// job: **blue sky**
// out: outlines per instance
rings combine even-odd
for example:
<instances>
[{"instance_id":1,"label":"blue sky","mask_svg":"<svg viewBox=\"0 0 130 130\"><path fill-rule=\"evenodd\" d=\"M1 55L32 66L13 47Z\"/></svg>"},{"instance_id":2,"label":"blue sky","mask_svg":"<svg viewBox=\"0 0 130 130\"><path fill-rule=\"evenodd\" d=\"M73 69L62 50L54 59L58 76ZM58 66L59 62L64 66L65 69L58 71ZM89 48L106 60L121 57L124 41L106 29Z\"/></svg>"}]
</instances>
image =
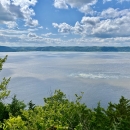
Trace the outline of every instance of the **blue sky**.
<instances>
[{"instance_id":1,"label":"blue sky","mask_svg":"<svg viewBox=\"0 0 130 130\"><path fill-rule=\"evenodd\" d=\"M129 46L130 44L130 0L0 0L0 45L11 46Z\"/></svg>"}]
</instances>

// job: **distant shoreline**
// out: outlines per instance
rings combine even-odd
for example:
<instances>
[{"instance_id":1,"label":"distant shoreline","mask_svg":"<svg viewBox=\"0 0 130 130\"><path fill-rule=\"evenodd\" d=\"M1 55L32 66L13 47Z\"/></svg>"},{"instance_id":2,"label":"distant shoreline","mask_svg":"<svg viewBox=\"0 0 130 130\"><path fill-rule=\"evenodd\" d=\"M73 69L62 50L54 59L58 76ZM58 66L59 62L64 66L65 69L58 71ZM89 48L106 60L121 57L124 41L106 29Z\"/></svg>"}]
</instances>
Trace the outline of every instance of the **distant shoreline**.
<instances>
[{"instance_id":1,"label":"distant shoreline","mask_svg":"<svg viewBox=\"0 0 130 130\"><path fill-rule=\"evenodd\" d=\"M129 46L127 47L115 47L99 46L83 46L85 47L77 46L54 46L38 47L14 47L0 46L0 52L21 52L36 51L46 51L65 52L69 51L70 52L130 52L130 48Z\"/></svg>"}]
</instances>

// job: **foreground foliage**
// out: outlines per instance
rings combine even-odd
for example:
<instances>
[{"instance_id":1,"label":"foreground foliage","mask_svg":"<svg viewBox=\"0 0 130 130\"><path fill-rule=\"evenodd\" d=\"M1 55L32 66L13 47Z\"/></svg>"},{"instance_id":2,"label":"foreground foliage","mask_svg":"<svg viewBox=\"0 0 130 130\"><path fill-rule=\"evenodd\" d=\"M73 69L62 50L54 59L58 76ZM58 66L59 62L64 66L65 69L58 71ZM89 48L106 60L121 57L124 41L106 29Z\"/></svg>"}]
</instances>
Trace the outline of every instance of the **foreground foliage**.
<instances>
[{"instance_id":1,"label":"foreground foliage","mask_svg":"<svg viewBox=\"0 0 130 130\"><path fill-rule=\"evenodd\" d=\"M79 101L80 97L77 96L77 100L75 102L69 101L66 97L64 93L59 90L58 90L56 91L55 91L54 95L48 98L45 98L44 101L45 102L44 106L34 106L27 109L23 109L25 108L25 104L23 102L19 101L15 98L13 98L13 100L11 104L7 104L4 106L6 110L6 115L8 112L9 117L4 119L6 120L1 120L1 128L4 130L130 130L130 100L128 100L123 97L121 97L118 104L109 103L108 108L106 109L102 108L99 103L97 107L93 109L89 109L85 104L81 104Z\"/></svg>"},{"instance_id":2,"label":"foreground foliage","mask_svg":"<svg viewBox=\"0 0 130 130\"><path fill-rule=\"evenodd\" d=\"M44 105L42 106L37 106L30 101L26 106L23 101L20 101L14 96L11 103L7 104L4 103L3 100L5 98L9 95L9 91L7 89L7 85L9 81L9 79L8 78L7 82L2 81L0 88L0 129L3 130L130 130L130 100L126 99L123 97L121 97L118 104L113 103L109 102L107 109L102 108L99 102L96 108L92 109L88 108L85 104L81 103L80 102L83 93L81 93L81 96L75 95L76 96L76 100L74 101L70 101L67 99L65 94L59 90L55 91L54 95L51 96L47 98L44 98ZM7 57L3 58L5 59L0 59L0 67L2 70L2 66L5 61Z\"/></svg>"},{"instance_id":3,"label":"foreground foliage","mask_svg":"<svg viewBox=\"0 0 130 130\"><path fill-rule=\"evenodd\" d=\"M11 78L6 79L5 76L0 84L0 101L7 97L8 97L9 93L11 92L7 90L7 84L9 83L10 79ZM0 58L0 72L2 69L3 63L6 61L7 57L6 55L4 58Z\"/></svg>"}]
</instances>

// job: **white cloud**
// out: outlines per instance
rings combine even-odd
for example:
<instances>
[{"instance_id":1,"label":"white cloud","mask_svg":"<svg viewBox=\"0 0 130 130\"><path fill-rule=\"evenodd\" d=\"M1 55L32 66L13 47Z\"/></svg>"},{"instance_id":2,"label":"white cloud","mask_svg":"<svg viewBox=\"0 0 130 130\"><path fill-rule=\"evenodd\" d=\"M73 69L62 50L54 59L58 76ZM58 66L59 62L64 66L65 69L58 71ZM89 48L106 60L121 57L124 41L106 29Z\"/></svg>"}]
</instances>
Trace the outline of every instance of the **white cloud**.
<instances>
[{"instance_id":1,"label":"white cloud","mask_svg":"<svg viewBox=\"0 0 130 130\"><path fill-rule=\"evenodd\" d=\"M44 45L125 45L129 45L130 41L130 9L126 9L122 10L119 9L109 8L100 12L94 12L91 7L95 2L96 4L96 0L55 0L53 5L57 8L62 8L66 9L70 7L73 8L78 8L79 11L91 15L86 15L82 17L81 21L76 21L74 25L73 26L66 23L65 22L61 23L52 23L53 27L57 29L59 33L56 35L50 32L50 33L43 34L39 35L37 33L39 28L41 32L43 27L39 27L25 30L24 31L20 30L17 30L17 24L18 23L14 22L21 18L25 22L25 26L36 26L38 25L38 21L32 18L35 14L34 10L30 7L35 5L37 1L38 0L0 0L0 24L6 24L7 27L8 25L9 30L0 30L0 40L1 42L11 44L16 43L24 45L27 44L28 46L31 45L37 45L35 46ZM109 0L104 0L104 2L107 2L111 0ZM47 27L43 32L49 29ZM67 38L62 37L65 35ZM12 31L11 28L15 28ZM68 39L70 40L65 40Z\"/></svg>"},{"instance_id":2,"label":"white cloud","mask_svg":"<svg viewBox=\"0 0 130 130\"><path fill-rule=\"evenodd\" d=\"M36 26L38 25L38 21L34 19L32 19L32 16L36 15L35 14L34 10L31 8L29 7L34 6L35 6L37 1L38 0L10 0L12 1L8 0L0 0L0 23L7 24L8 27L10 27L10 25L8 25L8 22L14 22L18 19L23 19L25 21L26 25L31 26Z\"/></svg>"},{"instance_id":3,"label":"white cloud","mask_svg":"<svg viewBox=\"0 0 130 130\"><path fill-rule=\"evenodd\" d=\"M103 18L108 19L114 18L118 18L122 17L126 15L129 15L130 13L130 9L126 9L122 10L112 8L108 8L108 9L102 11L100 16Z\"/></svg>"},{"instance_id":4,"label":"white cloud","mask_svg":"<svg viewBox=\"0 0 130 130\"><path fill-rule=\"evenodd\" d=\"M107 10L102 12L101 14L101 18L105 18L99 22L101 23L96 24L96 28L93 28L93 35L100 37L129 37L130 35L130 29L128 28L130 25L130 10L128 9L123 10L119 11L117 9L113 9L111 8Z\"/></svg>"},{"instance_id":5,"label":"white cloud","mask_svg":"<svg viewBox=\"0 0 130 130\"><path fill-rule=\"evenodd\" d=\"M42 29L43 29L43 26L41 26L37 28Z\"/></svg>"},{"instance_id":6,"label":"white cloud","mask_svg":"<svg viewBox=\"0 0 130 130\"><path fill-rule=\"evenodd\" d=\"M0 23L2 23L6 21L14 21L15 19L15 15L11 15L13 14L7 9L6 5L7 4L2 1L0 1Z\"/></svg>"},{"instance_id":7,"label":"white cloud","mask_svg":"<svg viewBox=\"0 0 130 130\"><path fill-rule=\"evenodd\" d=\"M54 0L54 7L61 9L68 9L68 5L69 6L72 8L78 8L80 12L82 12L86 14L88 13L92 13L93 12L90 6L96 3L98 1L96 0Z\"/></svg>"},{"instance_id":8,"label":"white cloud","mask_svg":"<svg viewBox=\"0 0 130 130\"><path fill-rule=\"evenodd\" d=\"M111 2L113 0L103 0L103 4L105 4L107 2Z\"/></svg>"},{"instance_id":9,"label":"white cloud","mask_svg":"<svg viewBox=\"0 0 130 130\"><path fill-rule=\"evenodd\" d=\"M38 0L12 0L12 1L14 5L24 7L25 5L29 7L31 4L31 6L35 6L35 5L37 1Z\"/></svg>"},{"instance_id":10,"label":"white cloud","mask_svg":"<svg viewBox=\"0 0 130 130\"><path fill-rule=\"evenodd\" d=\"M28 28L30 29L26 29L30 32L38 31L38 29L36 28Z\"/></svg>"},{"instance_id":11,"label":"white cloud","mask_svg":"<svg viewBox=\"0 0 130 130\"><path fill-rule=\"evenodd\" d=\"M9 29L4 29L2 30L1 28L0 33L7 36L8 34L8 36L11 35L12 36L13 35L18 36L16 35L26 34L29 32L27 30L23 30Z\"/></svg>"},{"instance_id":12,"label":"white cloud","mask_svg":"<svg viewBox=\"0 0 130 130\"><path fill-rule=\"evenodd\" d=\"M81 25L78 21L77 23L76 21L75 26L70 26L70 25L66 23L62 23L60 24L54 23L52 24L54 28L58 28L58 32L65 34L71 34L69 33L73 34L77 34L82 35L84 33L85 29L83 25Z\"/></svg>"},{"instance_id":13,"label":"white cloud","mask_svg":"<svg viewBox=\"0 0 130 130\"><path fill-rule=\"evenodd\" d=\"M130 2L130 0L116 0L120 3L125 2Z\"/></svg>"},{"instance_id":14,"label":"white cloud","mask_svg":"<svg viewBox=\"0 0 130 130\"><path fill-rule=\"evenodd\" d=\"M29 33L28 36L30 38L36 38L38 36L34 33Z\"/></svg>"},{"instance_id":15,"label":"white cloud","mask_svg":"<svg viewBox=\"0 0 130 130\"><path fill-rule=\"evenodd\" d=\"M35 42L43 39L42 38L42 37L37 35L36 33L29 32L25 41L29 41L33 42L31 41ZM25 35L25 37L26 37L26 36Z\"/></svg>"},{"instance_id":16,"label":"white cloud","mask_svg":"<svg viewBox=\"0 0 130 130\"><path fill-rule=\"evenodd\" d=\"M130 36L126 37L113 37L105 38L95 37L91 37L71 38L67 40L63 40L63 37L60 38L60 34L58 37L56 34L55 38L46 37L48 38L46 38L44 34L40 35L36 34L36 33L25 30L15 30L7 29L5 30L0 30L0 45L15 46L59 46L57 45L62 46L87 46L85 45L90 46L122 46L126 45L125 46L129 45L130 41ZM73 28L73 29L80 30L79 33L80 33L84 30L76 28L76 27L81 26L81 24L77 22ZM52 35L54 34L48 33L45 35ZM76 30L73 30L73 34L74 32Z\"/></svg>"},{"instance_id":17,"label":"white cloud","mask_svg":"<svg viewBox=\"0 0 130 130\"><path fill-rule=\"evenodd\" d=\"M95 4L97 1L98 0L65 0L65 2L73 8L78 8L88 4L91 5Z\"/></svg>"},{"instance_id":18,"label":"white cloud","mask_svg":"<svg viewBox=\"0 0 130 130\"><path fill-rule=\"evenodd\" d=\"M109 8L101 12L101 17L106 18L115 18L119 16L119 13L117 9L111 8Z\"/></svg>"},{"instance_id":19,"label":"white cloud","mask_svg":"<svg viewBox=\"0 0 130 130\"><path fill-rule=\"evenodd\" d=\"M119 29L119 28L116 24L112 23L114 22L112 21L108 19L109 20L104 20L100 22L100 23L96 25L96 28L92 28L92 34L96 36L96 37L100 37L104 38L109 37L115 37L115 33L116 35Z\"/></svg>"},{"instance_id":20,"label":"white cloud","mask_svg":"<svg viewBox=\"0 0 130 130\"><path fill-rule=\"evenodd\" d=\"M16 22L12 21L8 21L10 22L5 22L3 23L7 25L6 26L10 29L12 28L12 29L17 27L18 26Z\"/></svg>"},{"instance_id":21,"label":"white cloud","mask_svg":"<svg viewBox=\"0 0 130 130\"><path fill-rule=\"evenodd\" d=\"M38 25L38 20L34 20L31 18L29 19L25 19L26 23L25 26L28 26L33 27Z\"/></svg>"},{"instance_id":22,"label":"white cloud","mask_svg":"<svg viewBox=\"0 0 130 130\"><path fill-rule=\"evenodd\" d=\"M57 23L52 23L52 24L54 28L58 28L58 32L65 33L70 33L72 28L72 26L70 26L70 25L66 23L62 23L58 25Z\"/></svg>"},{"instance_id":23,"label":"white cloud","mask_svg":"<svg viewBox=\"0 0 130 130\"><path fill-rule=\"evenodd\" d=\"M86 14L90 14L93 15L95 13L91 8L89 5L84 5L80 7L79 10L81 12Z\"/></svg>"},{"instance_id":24,"label":"white cloud","mask_svg":"<svg viewBox=\"0 0 130 130\"><path fill-rule=\"evenodd\" d=\"M83 26L78 22L76 22L74 27L72 29L74 34L83 34L84 30L85 31Z\"/></svg>"},{"instance_id":25,"label":"white cloud","mask_svg":"<svg viewBox=\"0 0 130 130\"><path fill-rule=\"evenodd\" d=\"M98 17L86 17L84 16L81 21L82 24L88 24L93 26L97 24L100 20Z\"/></svg>"},{"instance_id":26,"label":"white cloud","mask_svg":"<svg viewBox=\"0 0 130 130\"><path fill-rule=\"evenodd\" d=\"M65 0L55 0L54 3L54 7L61 9L68 9L68 5L66 4Z\"/></svg>"},{"instance_id":27,"label":"white cloud","mask_svg":"<svg viewBox=\"0 0 130 130\"><path fill-rule=\"evenodd\" d=\"M47 37L57 35L55 34L54 34L50 32L51 33L42 34L43 37Z\"/></svg>"},{"instance_id":28,"label":"white cloud","mask_svg":"<svg viewBox=\"0 0 130 130\"><path fill-rule=\"evenodd\" d=\"M81 22L76 22L74 26L72 26L66 23L62 23L58 24L57 23L53 23L53 26L58 29L58 32L62 33L73 34L77 34L81 36L82 37L89 37L87 36L96 37L104 38L119 37L129 37L130 35L130 10L128 9L120 10L111 8L107 8L109 9L103 11L100 13L97 14L99 15L94 17L86 16L82 17Z\"/></svg>"},{"instance_id":29,"label":"white cloud","mask_svg":"<svg viewBox=\"0 0 130 130\"><path fill-rule=\"evenodd\" d=\"M96 24L100 22L100 19L97 17L86 17L84 16L81 21L80 23L77 21L74 26L72 26L66 23L59 23L61 24L54 23L52 24L54 28L58 28L58 32L63 33L65 33L70 34L68 33L74 34L78 34L84 37L86 35L91 35L92 31L92 30Z\"/></svg>"}]
</instances>

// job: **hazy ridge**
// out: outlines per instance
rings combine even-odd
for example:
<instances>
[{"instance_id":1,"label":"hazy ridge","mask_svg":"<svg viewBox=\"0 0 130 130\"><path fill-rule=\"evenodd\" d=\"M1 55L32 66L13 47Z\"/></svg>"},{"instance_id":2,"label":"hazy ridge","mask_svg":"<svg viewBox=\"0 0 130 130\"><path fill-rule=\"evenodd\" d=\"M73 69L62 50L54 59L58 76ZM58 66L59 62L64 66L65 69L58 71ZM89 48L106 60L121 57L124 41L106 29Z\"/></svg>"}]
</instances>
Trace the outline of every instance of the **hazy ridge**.
<instances>
[{"instance_id":1,"label":"hazy ridge","mask_svg":"<svg viewBox=\"0 0 130 130\"><path fill-rule=\"evenodd\" d=\"M54 46L38 47L14 47L0 46L0 52L16 52L31 51L58 51L63 52L61 51L65 52L64 51L81 52L130 52L130 47L112 47L100 46L102 47L96 46L87 46L83 47L77 46Z\"/></svg>"}]
</instances>

